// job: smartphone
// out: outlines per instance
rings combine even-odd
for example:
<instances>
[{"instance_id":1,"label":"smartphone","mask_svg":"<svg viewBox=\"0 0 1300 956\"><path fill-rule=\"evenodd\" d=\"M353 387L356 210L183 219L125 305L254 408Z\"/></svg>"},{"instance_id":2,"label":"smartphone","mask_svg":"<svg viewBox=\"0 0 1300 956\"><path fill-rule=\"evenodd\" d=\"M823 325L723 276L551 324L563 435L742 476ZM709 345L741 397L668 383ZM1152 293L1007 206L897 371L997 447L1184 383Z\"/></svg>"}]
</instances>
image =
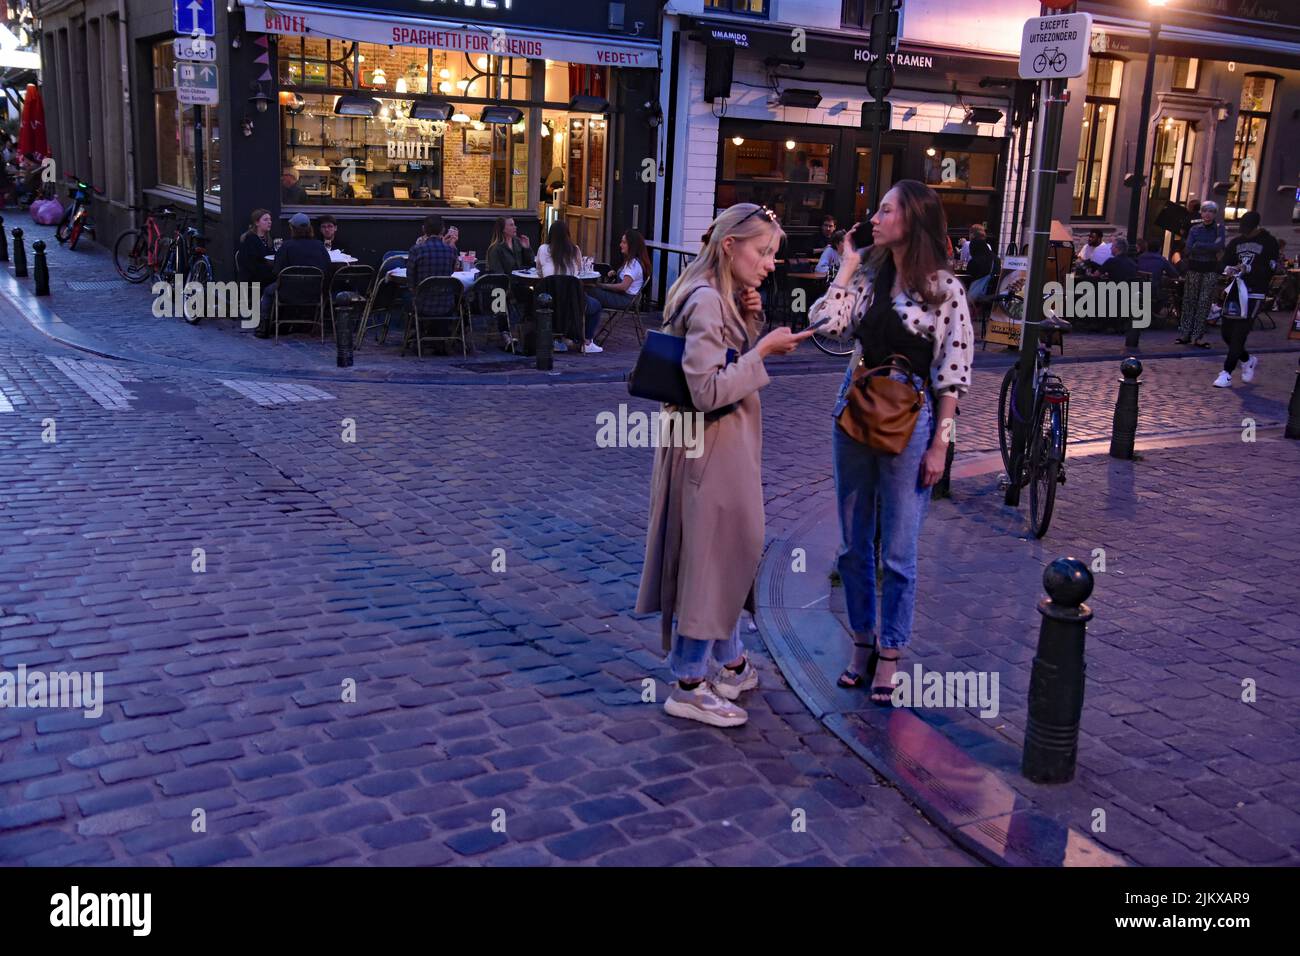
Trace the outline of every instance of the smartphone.
<instances>
[{"instance_id":1,"label":"smartphone","mask_svg":"<svg viewBox=\"0 0 1300 956\"><path fill-rule=\"evenodd\" d=\"M869 221L863 221L854 229L850 236L854 249L861 250L873 244L873 227Z\"/></svg>"}]
</instances>

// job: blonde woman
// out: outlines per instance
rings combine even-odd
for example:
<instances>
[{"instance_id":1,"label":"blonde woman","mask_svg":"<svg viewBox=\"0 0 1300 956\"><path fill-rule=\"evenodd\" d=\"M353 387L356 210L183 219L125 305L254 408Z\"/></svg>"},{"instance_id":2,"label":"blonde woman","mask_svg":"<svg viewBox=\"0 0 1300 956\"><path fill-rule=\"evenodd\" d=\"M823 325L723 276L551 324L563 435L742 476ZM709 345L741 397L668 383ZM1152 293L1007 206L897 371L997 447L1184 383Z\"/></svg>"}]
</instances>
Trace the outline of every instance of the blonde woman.
<instances>
[{"instance_id":1,"label":"blonde woman","mask_svg":"<svg viewBox=\"0 0 1300 956\"><path fill-rule=\"evenodd\" d=\"M770 209L743 203L725 210L711 226L701 251L668 292L664 330L685 338L683 367L695 410L703 416L702 447L685 448L681 428L656 450L652 475L645 563L636 607L638 613L661 612L664 648L677 683L664 704L667 714L725 728L744 724L748 715L735 701L759 682L740 641L738 621L743 609L753 609L752 589L765 536L761 473L761 410L758 391L770 381L763 362L768 356L790 353L812 332L794 333L782 326L760 337L764 317L757 289L775 267L775 254L784 234Z\"/></svg>"}]
</instances>

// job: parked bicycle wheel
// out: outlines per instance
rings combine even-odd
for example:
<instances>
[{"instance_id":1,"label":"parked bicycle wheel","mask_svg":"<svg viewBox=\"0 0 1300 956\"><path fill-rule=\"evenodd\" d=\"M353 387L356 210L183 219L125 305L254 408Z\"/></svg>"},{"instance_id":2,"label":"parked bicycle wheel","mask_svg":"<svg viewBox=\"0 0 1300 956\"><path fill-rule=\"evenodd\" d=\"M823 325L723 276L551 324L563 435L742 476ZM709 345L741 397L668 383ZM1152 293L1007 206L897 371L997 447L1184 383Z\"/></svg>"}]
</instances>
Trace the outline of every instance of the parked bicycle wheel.
<instances>
[{"instance_id":1,"label":"parked bicycle wheel","mask_svg":"<svg viewBox=\"0 0 1300 956\"><path fill-rule=\"evenodd\" d=\"M840 338L815 333L812 337L813 344L820 350L828 355L846 357L853 353L855 345L853 337Z\"/></svg>"},{"instance_id":2,"label":"parked bicycle wheel","mask_svg":"<svg viewBox=\"0 0 1300 956\"><path fill-rule=\"evenodd\" d=\"M114 244L114 264L121 277L132 283L141 283L150 278L152 271L149 260L149 244L146 236L138 230L127 230L120 235Z\"/></svg>"},{"instance_id":3,"label":"parked bicycle wheel","mask_svg":"<svg viewBox=\"0 0 1300 956\"><path fill-rule=\"evenodd\" d=\"M1005 472L1011 479L1011 450L1014 425L1014 383L1018 373L1018 362L1005 373L1000 389L998 404L998 438Z\"/></svg>"},{"instance_id":4,"label":"parked bicycle wheel","mask_svg":"<svg viewBox=\"0 0 1300 956\"><path fill-rule=\"evenodd\" d=\"M55 238L61 244L66 243L69 238L76 209L75 204L67 209L63 217L56 228Z\"/></svg>"},{"instance_id":5,"label":"parked bicycle wheel","mask_svg":"<svg viewBox=\"0 0 1300 956\"><path fill-rule=\"evenodd\" d=\"M1031 530L1036 538L1042 539L1049 528L1063 455L1063 430L1060 407L1055 403L1043 402L1039 408L1031 441L1030 460L1030 508Z\"/></svg>"},{"instance_id":6,"label":"parked bicycle wheel","mask_svg":"<svg viewBox=\"0 0 1300 956\"><path fill-rule=\"evenodd\" d=\"M78 242L85 228L85 217L79 216L74 218L68 237L68 244L69 250L75 250Z\"/></svg>"},{"instance_id":7,"label":"parked bicycle wheel","mask_svg":"<svg viewBox=\"0 0 1300 956\"><path fill-rule=\"evenodd\" d=\"M190 282L199 283L206 291L206 285L212 275L210 263L206 256L200 256L192 265L188 274L186 283L187 289ZM192 300L187 295L183 309L185 319L190 325L195 325L202 319L205 295Z\"/></svg>"}]
</instances>

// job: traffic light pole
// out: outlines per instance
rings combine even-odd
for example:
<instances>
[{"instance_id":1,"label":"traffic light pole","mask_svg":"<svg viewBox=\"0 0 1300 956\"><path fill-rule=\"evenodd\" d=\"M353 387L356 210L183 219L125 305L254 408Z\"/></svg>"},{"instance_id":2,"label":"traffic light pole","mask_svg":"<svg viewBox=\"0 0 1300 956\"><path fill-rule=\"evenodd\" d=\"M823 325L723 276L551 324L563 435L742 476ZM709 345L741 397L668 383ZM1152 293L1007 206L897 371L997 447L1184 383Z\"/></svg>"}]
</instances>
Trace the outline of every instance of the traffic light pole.
<instances>
[{"instance_id":1,"label":"traffic light pole","mask_svg":"<svg viewBox=\"0 0 1300 956\"><path fill-rule=\"evenodd\" d=\"M1020 480L1032 425L1034 365L1039 336L1039 325L1029 323L1043 318L1043 292L1053 204L1058 177L1059 143L1063 121L1065 80L1040 81L1032 175L1032 193L1029 244L1029 270L1023 296L1021 342L1011 454L1011 470L1005 496L1006 505L1019 506Z\"/></svg>"},{"instance_id":2,"label":"traffic light pole","mask_svg":"<svg viewBox=\"0 0 1300 956\"><path fill-rule=\"evenodd\" d=\"M869 214L874 215L879 205L883 164L881 154L885 122L886 96L892 87L893 69L889 57L897 48L898 15L895 0L875 0L875 10L872 18L869 42L872 58L868 71L868 87L874 98L876 122L872 125L870 145L870 171L867 196Z\"/></svg>"}]
</instances>

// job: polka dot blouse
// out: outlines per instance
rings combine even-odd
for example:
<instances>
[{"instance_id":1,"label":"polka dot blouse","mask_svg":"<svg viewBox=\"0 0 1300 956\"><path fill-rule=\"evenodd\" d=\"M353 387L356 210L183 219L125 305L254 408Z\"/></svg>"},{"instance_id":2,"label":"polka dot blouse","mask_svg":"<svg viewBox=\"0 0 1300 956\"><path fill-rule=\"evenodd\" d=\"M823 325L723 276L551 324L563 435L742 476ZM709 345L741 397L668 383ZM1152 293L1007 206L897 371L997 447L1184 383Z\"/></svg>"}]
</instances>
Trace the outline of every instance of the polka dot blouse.
<instances>
[{"instance_id":1,"label":"polka dot blouse","mask_svg":"<svg viewBox=\"0 0 1300 956\"><path fill-rule=\"evenodd\" d=\"M936 396L953 395L959 398L968 392L974 355L974 332L964 287L950 272L940 271L931 278L943 297L937 305L931 305L902 292L892 301L907 330L932 342L931 385ZM822 332L828 335L847 336L867 312L872 302L872 285L865 268L859 267L845 290L833 283L827 293L813 304L809 317L811 323L830 317ZM852 361L856 363L861 357L861 344L855 348Z\"/></svg>"}]
</instances>

